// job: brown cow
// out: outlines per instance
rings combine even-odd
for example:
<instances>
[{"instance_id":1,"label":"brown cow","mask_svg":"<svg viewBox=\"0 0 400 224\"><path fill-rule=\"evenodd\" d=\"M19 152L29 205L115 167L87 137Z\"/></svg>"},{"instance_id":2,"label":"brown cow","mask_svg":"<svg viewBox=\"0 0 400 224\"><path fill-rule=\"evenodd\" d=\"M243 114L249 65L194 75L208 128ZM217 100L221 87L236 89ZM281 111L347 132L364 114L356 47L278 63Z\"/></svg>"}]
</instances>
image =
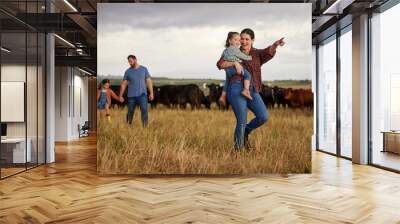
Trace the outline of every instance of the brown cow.
<instances>
[{"instance_id":1,"label":"brown cow","mask_svg":"<svg viewBox=\"0 0 400 224\"><path fill-rule=\"evenodd\" d=\"M285 90L285 99L289 101L290 102L290 106L294 108L302 108L307 107L312 108L313 106L313 94L311 90L307 89L295 89L289 88Z\"/></svg>"}]
</instances>

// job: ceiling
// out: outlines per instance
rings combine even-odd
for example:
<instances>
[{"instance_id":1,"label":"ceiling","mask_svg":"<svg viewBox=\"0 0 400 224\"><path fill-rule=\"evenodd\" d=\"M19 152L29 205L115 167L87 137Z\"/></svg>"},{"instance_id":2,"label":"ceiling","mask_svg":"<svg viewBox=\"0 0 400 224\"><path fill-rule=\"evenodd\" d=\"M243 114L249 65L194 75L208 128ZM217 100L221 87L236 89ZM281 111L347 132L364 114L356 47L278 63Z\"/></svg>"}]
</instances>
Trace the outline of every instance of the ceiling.
<instances>
[{"instance_id":1,"label":"ceiling","mask_svg":"<svg viewBox=\"0 0 400 224\"><path fill-rule=\"evenodd\" d=\"M13 33L18 32L27 28L41 32L55 32L59 37L55 38L56 48L56 65L62 65L79 66L91 71L96 72L96 60L97 16L96 7L97 3L120 3L155 2L160 3L183 2L253 2L280 3L312 3L312 18L313 42L315 43L325 38L335 32L338 19L346 22L341 22L341 26L346 26L347 23L351 23L351 17L375 8L389 0L253 0L247 1L241 0L237 1L215 0L174 1L160 0L47 0L48 4L46 8L46 0L23 1L13 0L1 0L0 5L0 19L2 32L9 32ZM53 13L48 13L51 7Z\"/></svg>"}]
</instances>

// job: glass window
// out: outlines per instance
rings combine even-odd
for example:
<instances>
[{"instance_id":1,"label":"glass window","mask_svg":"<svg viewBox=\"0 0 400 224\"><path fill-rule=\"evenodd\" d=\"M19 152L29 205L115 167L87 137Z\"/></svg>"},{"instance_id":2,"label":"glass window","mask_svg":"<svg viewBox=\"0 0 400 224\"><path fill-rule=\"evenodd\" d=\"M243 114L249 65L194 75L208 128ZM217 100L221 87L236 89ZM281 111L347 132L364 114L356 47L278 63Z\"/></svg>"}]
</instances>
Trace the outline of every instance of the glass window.
<instances>
[{"instance_id":1,"label":"glass window","mask_svg":"<svg viewBox=\"0 0 400 224\"><path fill-rule=\"evenodd\" d=\"M397 29L400 18L400 4L399 4L380 14L374 15L371 20L372 30L372 49L371 99L371 115L372 159L372 163L378 165L393 169L400 170L400 103L399 99L400 93L400 66L398 54L400 51L400 34Z\"/></svg>"},{"instance_id":2,"label":"glass window","mask_svg":"<svg viewBox=\"0 0 400 224\"><path fill-rule=\"evenodd\" d=\"M33 28L0 12L0 19L7 19L7 23L1 23L0 35L1 55L0 61L1 73L0 79L1 83L1 97L0 101L1 121L1 132L2 136L0 148L0 179L36 166L45 162L45 62L46 55L45 50L45 35L39 32ZM18 2L1 2L0 6L5 7L14 12L25 13L23 12L34 13L41 12L39 5L39 1L29 2L27 6L25 2L20 1ZM45 4L42 0L41 5Z\"/></svg>"},{"instance_id":3,"label":"glass window","mask_svg":"<svg viewBox=\"0 0 400 224\"><path fill-rule=\"evenodd\" d=\"M350 158L352 157L352 34L351 29L349 31L341 35L340 40L340 117L341 125L340 123L341 130L340 134L341 136L340 141L341 145L340 149L341 151L341 155Z\"/></svg>"},{"instance_id":4,"label":"glass window","mask_svg":"<svg viewBox=\"0 0 400 224\"><path fill-rule=\"evenodd\" d=\"M26 130L25 107L26 75L26 32L18 33L2 33L1 36L1 84L1 104L0 108L1 112L2 136L1 145L1 177L5 177L25 170L26 162L30 162L31 157L30 144L26 142Z\"/></svg>"},{"instance_id":5,"label":"glass window","mask_svg":"<svg viewBox=\"0 0 400 224\"><path fill-rule=\"evenodd\" d=\"M27 72L26 97L27 129L27 141L29 145L31 153L31 158L26 167L30 168L38 165L38 71L38 64L39 60L38 55L38 49L39 39L38 32L35 30L27 28ZM32 2L27 2L26 12L31 14L39 12L39 6L37 1ZM38 17L33 17L30 21L35 24Z\"/></svg>"},{"instance_id":6,"label":"glass window","mask_svg":"<svg viewBox=\"0 0 400 224\"><path fill-rule=\"evenodd\" d=\"M318 51L318 113L318 149L328 152L336 154L336 40L334 35L330 41L319 46Z\"/></svg>"},{"instance_id":7,"label":"glass window","mask_svg":"<svg viewBox=\"0 0 400 224\"><path fill-rule=\"evenodd\" d=\"M38 156L37 152L38 148L37 134L38 120L38 113L37 100L38 96L37 92L38 66L37 68L38 58L37 56L38 52L37 46L38 44L38 36L36 32L28 32L27 35L27 75L26 100L27 108L26 106L27 116L27 140L30 148L31 154L31 158L27 165L28 168L33 167L37 165L37 160Z\"/></svg>"}]
</instances>

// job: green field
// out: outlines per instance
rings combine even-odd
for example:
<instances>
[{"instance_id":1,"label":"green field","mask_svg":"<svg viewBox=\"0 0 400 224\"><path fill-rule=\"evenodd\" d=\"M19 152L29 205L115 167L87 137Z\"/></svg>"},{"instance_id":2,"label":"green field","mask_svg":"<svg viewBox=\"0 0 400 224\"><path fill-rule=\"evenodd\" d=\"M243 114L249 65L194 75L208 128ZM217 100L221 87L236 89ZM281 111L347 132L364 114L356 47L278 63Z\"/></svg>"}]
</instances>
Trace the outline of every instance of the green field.
<instances>
[{"instance_id":1,"label":"green field","mask_svg":"<svg viewBox=\"0 0 400 224\"><path fill-rule=\"evenodd\" d=\"M224 80L212 79L176 79L164 78L152 77L152 78L154 85L158 86L167 85L177 85L192 84L196 84L201 88L202 88L204 83L205 84L214 83L219 84L224 82ZM266 85L273 87L273 86L277 86L285 88L303 88L310 89L311 87L311 80L276 80L272 81L264 81L263 83ZM118 77L113 76L109 77L99 77L97 82L101 82L102 78L107 78L111 80L111 85L120 85L122 78L123 77Z\"/></svg>"}]
</instances>

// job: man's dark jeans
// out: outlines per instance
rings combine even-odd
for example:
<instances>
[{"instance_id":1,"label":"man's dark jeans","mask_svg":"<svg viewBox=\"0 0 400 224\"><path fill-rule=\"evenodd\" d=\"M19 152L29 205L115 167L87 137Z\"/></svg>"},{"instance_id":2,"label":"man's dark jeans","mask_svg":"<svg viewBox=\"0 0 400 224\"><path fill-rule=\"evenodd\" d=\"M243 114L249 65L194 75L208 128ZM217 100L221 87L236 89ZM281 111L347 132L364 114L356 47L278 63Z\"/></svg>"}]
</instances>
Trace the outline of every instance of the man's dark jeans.
<instances>
[{"instance_id":1,"label":"man's dark jeans","mask_svg":"<svg viewBox=\"0 0 400 224\"><path fill-rule=\"evenodd\" d=\"M140 95L142 96L132 97L128 97L128 105L127 122L130 124L132 124L132 122L134 115L136 105L139 105L141 112L141 118L143 127L146 127L148 122L148 104L147 95L145 94Z\"/></svg>"}]
</instances>

